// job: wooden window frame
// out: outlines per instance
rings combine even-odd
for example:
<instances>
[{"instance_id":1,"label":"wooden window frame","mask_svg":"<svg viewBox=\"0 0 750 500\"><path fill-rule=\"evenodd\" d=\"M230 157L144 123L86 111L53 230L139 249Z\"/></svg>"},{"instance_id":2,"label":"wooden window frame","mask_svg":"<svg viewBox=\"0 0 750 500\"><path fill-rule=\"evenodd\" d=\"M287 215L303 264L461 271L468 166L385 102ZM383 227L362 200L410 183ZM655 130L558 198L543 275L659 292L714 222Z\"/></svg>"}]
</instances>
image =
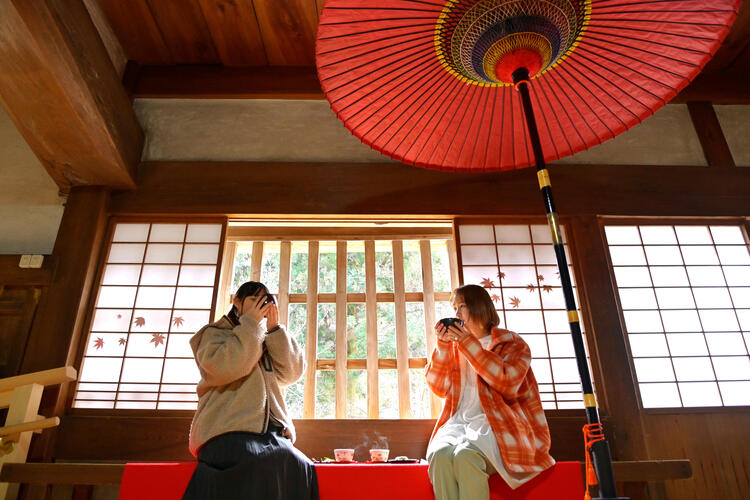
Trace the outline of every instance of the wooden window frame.
<instances>
[{"instance_id":1,"label":"wooden window frame","mask_svg":"<svg viewBox=\"0 0 750 500\"><path fill-rule=\"evenodd\" d=\"M654 217L608 216L598 216L599 231L604 245L609 276L613 291L613 296L617 306L619 324L622 334L625 338L625 347L627 351L627 362L630 366L632 376L631 381L640 412L645 415L714 414L732 414L739 413L746 414L750 405L736 406L677 407L661 408L644 408L636 374L633 355L631 351L630 343L627 338L627 331L621 302L605 232L605 226L652 226L705 225L742 227L746 241L750 246L750 217L717 217L713 216L699 217L666 216Z\"/></svg>"},{"instance_id":2,"label":"wooden window frame","mask_svg":"<svg viewBox=\"0 0 750 500\"><path fill-rule=\"evenodd\" d=\"M579 252L576 245L573 228L576 221L574 217L566 216L558 216L561 225L564 229L563 236L564 242L568 248L569 262L576 286L577 305L580 311L580 320L583 326L584 339L589 357L589 366L596 391L603 392L604 385L598 360L595 329L589 313L589 302L584 285L583 270L585 266L580 265ZM454 218L454 243L456 251L458 276L460 286L464 284L462 271L463 267L460 249L461 242L458 227L462 224L485 225L547 225L548 221L544 216L511 215L507 216L462 216ZM575 409L544 409L545 414L554 417L580 417L585 416L585 408ZM599 396L599 410L606 410L605 399Z\"/></svg>"},{"instance_id":3,"label":"wooden window frame","mask_svg":"<svg viewBox=\"0 0 750 500\"><path fill-rule=\"evenodd\" d=\"M82 341L76 348L75 365L80 373L95 312L109 253L113 242L114 233L117 225L122 223L143 224L186 224L186 233L188 224L221 224L221 234L218 251L211 308L209 312L209 318L214 317L217 304L216 299L217 284L220 276L228 223L228 217L176 216L111 216L108 221L103 240L103 247L99 255L93 284L95 288L92 292L86 305L86 316L83 324ZM73 407L78 381L76 381L74 390L68 391L65 404L66 414L92 416L165 416L176 417L193 415L195 410L147 409L105 409L77 408Z\"/></svg>"},{"instance_id":4,"label":"wooden window frame","mask_svg":"<svg viewBox=\"0 0 750 500\"><path fill-rule=\"evenodd\" d=\"M426 252L434 239L446 239L450 270L451 290L457 286L457 275L453 227L435 228L419 227L418 222L413 222L416 227L311 227L307 228L250 226L229 226L224 263L234 262L237 242L252 242L250 279L259 280L264 241L279 241L281 245L279 289L280 323L287 323L289 304L307 303L307 322L305 356L307 367L304 377L304 405L302 419L315 419L316 374L318 370L333 370L336 378L334 419L346 419L346 370L363 369L367 372L367 419L379 419L379 387L378 374L380 369L397 369L398 384L399 419L411 419L409 369L426 367L428 358L436 343L430 333L435 321L435 300L449 301L450 292L435 292L432 275L432 256ZM346 264L347 241L363 241L365 248L365 293L346 293L346 274L337 272L336 293L322 293L318 292L318 246L321 241L336 241L337 268ZM366 308L366 359L346 359L346 307L347 303L364 303ZM336 354L334 359L317 359L317 304L336 304ZM409 358L406 322L406 302L423 303L425 312L426 357ZM381 303L393 303L397 354L395 358L378 358L377 305ZM289 294L288 285L292 241L308 241L308 293ZM422 292L405 292L404 287L403 240L419 241L423 284ZM393 254L394 292L377 292L375 276L375 241L390 241ZM220 293L229 296L234 266L224 265L221 272ZM430 417L436 419L442 407L441 401L430 392ZM223 304L229 306L226 297ZM315 290L311 295L310 286Z\"/></svg>"}]
</instances>

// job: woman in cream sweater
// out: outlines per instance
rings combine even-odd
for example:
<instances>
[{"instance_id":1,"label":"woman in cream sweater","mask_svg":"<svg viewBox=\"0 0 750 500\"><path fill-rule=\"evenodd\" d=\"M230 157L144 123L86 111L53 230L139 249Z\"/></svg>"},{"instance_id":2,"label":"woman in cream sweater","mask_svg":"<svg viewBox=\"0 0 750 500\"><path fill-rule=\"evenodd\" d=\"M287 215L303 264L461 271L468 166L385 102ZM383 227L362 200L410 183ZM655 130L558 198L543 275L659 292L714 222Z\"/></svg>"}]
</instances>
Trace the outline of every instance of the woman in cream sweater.
<instances>
[{"instance_id":1,"label":"woman in cream sweater","mask_svg":"<svg viewBox=\"0 0 750 500\"><path fill-rule=\"evenodd\" d=\"M250 281L242 285L235 294L231 311L216 322L205 326L193 336L190 342L201 376L197 389L199 403L190 429L190 450L198 459L199 463L184 495L183 500L224 500L254 498L273 500L318 500L317 481L313 463L292 445L296 437L293 423L287 412L280 388L294 383L304 372L303 352L295 340L278 321L278 308L264 284ZM266 318L265 327L260 323Z\"/></svg>"}]
</instances>

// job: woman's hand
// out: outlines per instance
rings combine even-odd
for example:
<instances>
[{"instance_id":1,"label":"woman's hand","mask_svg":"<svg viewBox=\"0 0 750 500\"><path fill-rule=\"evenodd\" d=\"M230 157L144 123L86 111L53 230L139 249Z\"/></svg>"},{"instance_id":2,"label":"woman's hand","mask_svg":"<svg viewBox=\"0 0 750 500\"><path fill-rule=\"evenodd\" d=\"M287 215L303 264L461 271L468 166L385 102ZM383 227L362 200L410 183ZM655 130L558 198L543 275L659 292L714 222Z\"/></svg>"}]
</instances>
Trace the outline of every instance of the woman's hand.
<instances>
[{"instance_id":1,"label":"woman's hand","mask_svg":"<svg viewBox=\"0 0 750 500\"><path fill-rule=\"evenodd\" d=\"M269 300L269 303L264 305L265 295L261 296L248 296L243 300L242 316L246 316L258 323L263 319L272 303ZM278 311L277 313L277 319L278 317Z\"/></svg>"},{"instance_id":2,"label":"woman's hand","mask_svg":"<svg viewBox=\"0 0 750 500\"><path fill-rule=\"evenodd\" d=\"M435 325L434 329L437 339L444 342L450 342L453 340L450 335L446 326L439 320Z\"/></svg>"},{"instance_id":3,"label":"woman's hand","mask_svg":"<svg viewBox=\"0 0 750 500\"><path fill-rule=\"evenodd\" d=\"M446 327L442 322L438 321L435 326L435 332L438 339L444 342L460 341L467 336L472 335L465 325L454 324L450 327Z\"/></svg>"},{"instance_id":4,"label":"woman's hand","mask_svg":"<svg viewBox=\"0 0 750 500\"><path fill-rule=\"evenodd\" d=\"M266 315L267 321L267 331L270 331L279 326L279 313L277 305L274 303L269 301L268 307Z\"/></svg>"}]
</instances>

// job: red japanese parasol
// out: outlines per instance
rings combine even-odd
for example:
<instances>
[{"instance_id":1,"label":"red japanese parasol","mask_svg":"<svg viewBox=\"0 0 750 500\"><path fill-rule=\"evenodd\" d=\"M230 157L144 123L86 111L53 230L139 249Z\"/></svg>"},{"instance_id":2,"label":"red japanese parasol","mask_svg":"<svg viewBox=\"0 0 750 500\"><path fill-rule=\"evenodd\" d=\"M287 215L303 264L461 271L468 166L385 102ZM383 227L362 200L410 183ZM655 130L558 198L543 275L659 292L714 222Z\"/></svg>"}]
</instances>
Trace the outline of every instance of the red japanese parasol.
<instances>
[{"instance_id":1,"label":"red japanese parasol","mask_svg":"<svg viewBox=\"0 0 750 500\"><path fill-rule=\"evenodd\" d=\"M589 451L598 480L600 498L617 498L608 445L601 428L560 231L545 162L567 156L610 139L651 115L684 88L717 50L737 14L741 0L327 0L320 19L316 57L320 82L333 110L352 133L369 146L393 158L414 166L457 171L486 171L516 169L536 165L558 263L588 419Z\"/></svg>"}]
</instances>

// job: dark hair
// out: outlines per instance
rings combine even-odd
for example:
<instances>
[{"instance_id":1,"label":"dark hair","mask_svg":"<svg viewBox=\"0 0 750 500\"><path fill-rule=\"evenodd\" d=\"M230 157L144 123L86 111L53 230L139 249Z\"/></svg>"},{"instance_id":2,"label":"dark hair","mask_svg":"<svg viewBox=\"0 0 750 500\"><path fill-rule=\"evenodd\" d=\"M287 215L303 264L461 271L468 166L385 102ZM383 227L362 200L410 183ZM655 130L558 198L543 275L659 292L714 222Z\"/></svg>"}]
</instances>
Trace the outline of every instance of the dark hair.
<instances>
[{"instance_id":1,"label":"dark hair","mask_svg":"<svg viewBox=\"0 0 750 500\"><path fill-rule=\"evenodd\" d=\"M263 283L253 281L249 281L242 284L237 290L234 295L235 298L242 301L249 296L271 295L268 289ZM236 307L233 303L231 310L227 313L227 317L235 324L239 324L238 312Z\"/></svg>"},{"instance_id":2,"label":"dark hair","mask_svg":"<svg viewBox=\"0 0 750 500\"><path fill-rule=\"evenodd\" d=\"M478 285L470 284L456 288L453 292L451 298L451 303L460 297L466 306L471 317L490 329L499 325L500 320L492 300L488 292L482 287Z\"/></svg>"}]
</instances>

